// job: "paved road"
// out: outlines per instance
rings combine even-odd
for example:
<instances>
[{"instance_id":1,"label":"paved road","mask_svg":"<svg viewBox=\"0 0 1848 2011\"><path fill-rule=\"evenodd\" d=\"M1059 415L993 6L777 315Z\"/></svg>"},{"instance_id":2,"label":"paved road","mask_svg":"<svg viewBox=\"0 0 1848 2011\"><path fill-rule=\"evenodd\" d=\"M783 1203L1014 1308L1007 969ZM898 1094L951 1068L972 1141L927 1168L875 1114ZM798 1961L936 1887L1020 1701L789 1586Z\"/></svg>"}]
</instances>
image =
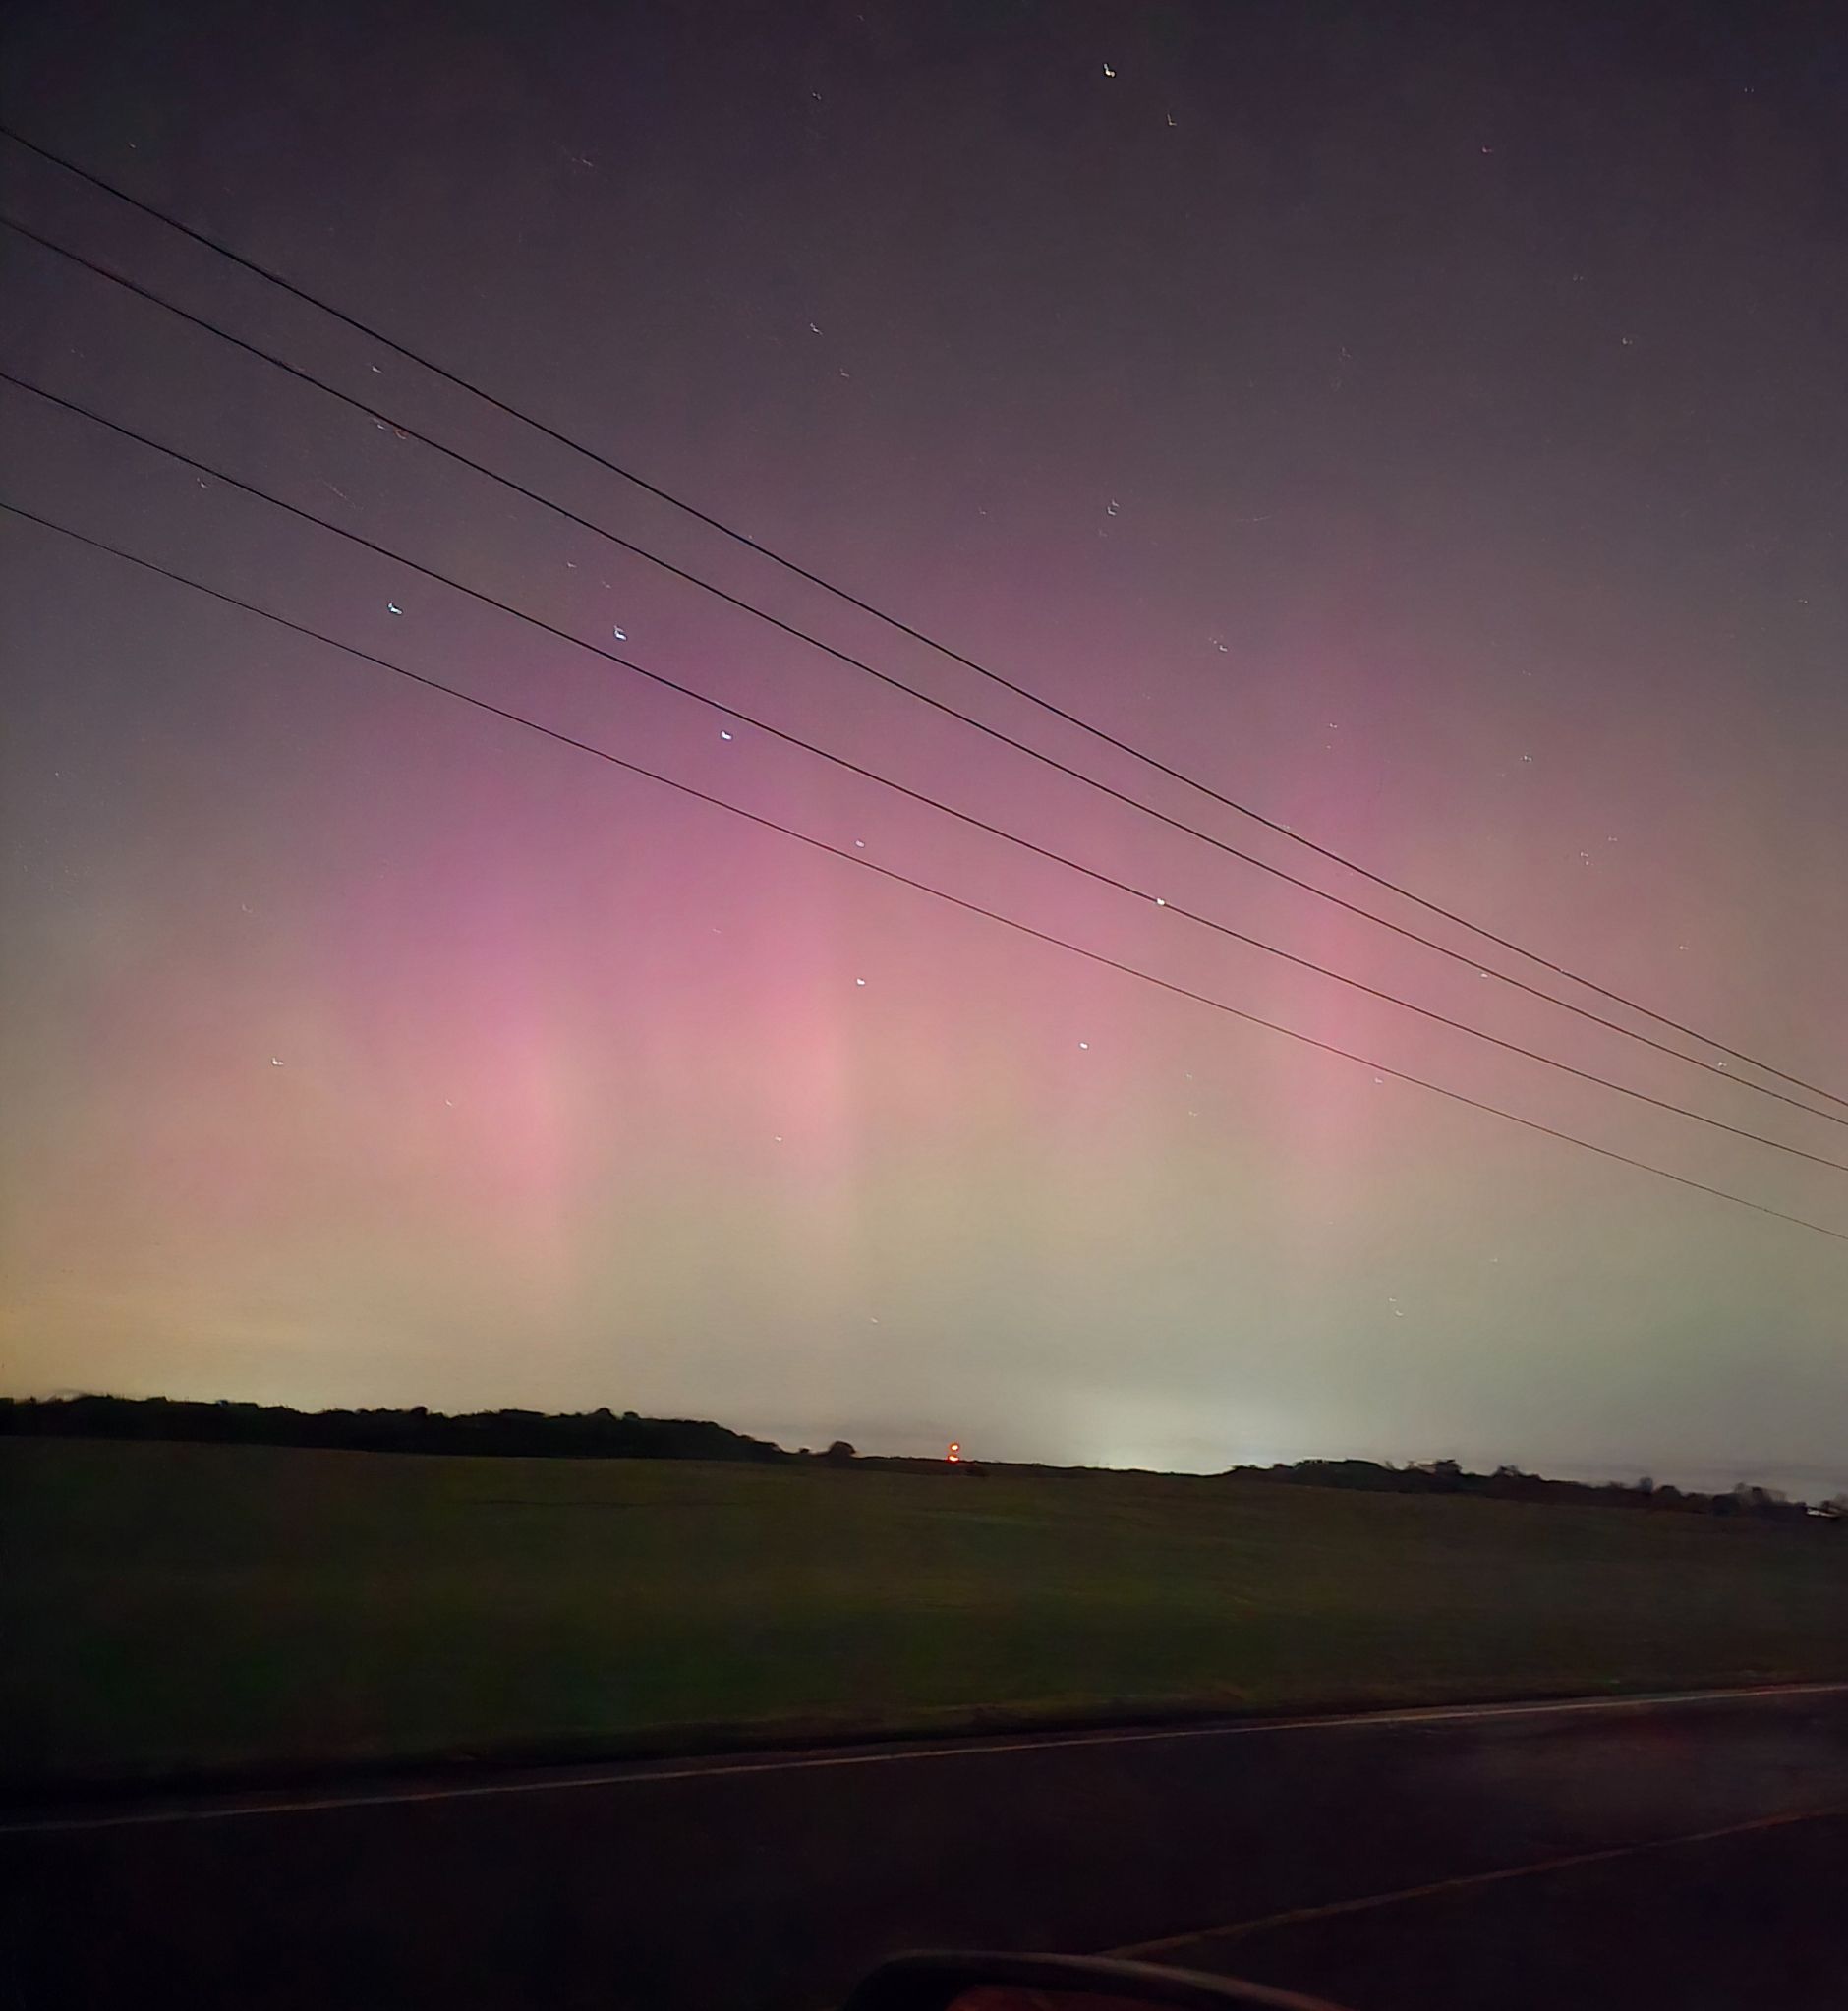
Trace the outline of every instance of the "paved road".
<instances>
[{"instance_id":1,"label":"paved road","mask_svg":"<svg viewBox=\"0 0 1848 2011\"><path fill-rule=\"evenodd\" d=\"M880 1953L917 1944L1096 1949L1161 1942L1163 1958L1325 1990L1365 2011L1479 2005L1774 2003L1783 2011L1848 2005L1848 1822L1764 1820L1848 1805L1848 1686L1641 1704L1557 1705L840 1752L453 1784L437 1782L265 1805L202 1805L71 1819L20 1818L0 1833L0 2005L11 2011L69 2005L617 2007L672 2011L821 2011ZM1762 1995L1701 1996L1721 1978L1776 1976ZM1693 1974L1698 1989L1663 1985L1671 1963Z\"/></svg>"},{"instance_id":2,"label":"paved road","mask_svg":"<svg viewBox=\"0 0 1848 2011\"><path fill-rule=\"evenodd\" d=\"M1848 1869L1848 1816L1772 1823L1750 1831L1626 1855L1321 1908L1288 1920L1166 1943L1146 1958L1294 1986L1370 2011L1837 2011L1848 2003L1848 1934L1839 1898Z\"/></svg>"}]
</instances>

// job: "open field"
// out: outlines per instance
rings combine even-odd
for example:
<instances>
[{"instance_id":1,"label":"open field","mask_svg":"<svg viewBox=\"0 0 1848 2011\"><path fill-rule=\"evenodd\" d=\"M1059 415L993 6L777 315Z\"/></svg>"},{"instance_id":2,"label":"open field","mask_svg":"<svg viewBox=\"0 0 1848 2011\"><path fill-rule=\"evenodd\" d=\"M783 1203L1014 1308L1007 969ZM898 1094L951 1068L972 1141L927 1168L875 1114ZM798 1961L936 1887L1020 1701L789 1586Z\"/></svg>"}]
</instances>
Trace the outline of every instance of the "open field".
<instances>
[{"instance_id":1,"label":"open field","mask_svg":"<svg viewBox=\"0 0 1848 2011\"><path fill-rule=\"evenodd\" d=\"M1150 1475L965 1475L672 1463L442 1459L230 1447L11 1440L0 1453L0 1773L25 1783L428 1758L633 1751L739 1737L906 1730L1202 1708L1226 1711L1848 1676L1848 1532L1690 1517L1365 1494Z\"/></svg>"}]
</instances>

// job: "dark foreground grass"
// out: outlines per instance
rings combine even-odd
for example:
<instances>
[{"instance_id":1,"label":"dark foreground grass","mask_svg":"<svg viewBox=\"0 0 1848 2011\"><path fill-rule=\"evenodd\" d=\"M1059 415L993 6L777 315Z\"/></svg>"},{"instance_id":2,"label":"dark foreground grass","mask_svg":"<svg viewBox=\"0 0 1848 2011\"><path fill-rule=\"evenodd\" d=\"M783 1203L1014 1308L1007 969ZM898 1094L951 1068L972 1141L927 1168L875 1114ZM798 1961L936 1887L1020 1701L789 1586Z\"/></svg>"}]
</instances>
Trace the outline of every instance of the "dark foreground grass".
<instances>
[{"instance_id":1,"label":"dark foreground grass","mask_svg":"<svg viewBox=\"0 0 1848 2011\"><path fill-rule=\"evenodd\" d=\"M227 1771L266 1772L454 1756L520 1757L696 1747L734 1740L1165 1714L1182 1709L1263 1710L1848 1675L1848 1531L1818 1524L1785 1529L1685 1516L1362 1494L1153 1475L1006 1476L653 1463L426 1458L255 1448L0 1440L0 1772L16 1787Z\"/></svg>"}]
</instances>

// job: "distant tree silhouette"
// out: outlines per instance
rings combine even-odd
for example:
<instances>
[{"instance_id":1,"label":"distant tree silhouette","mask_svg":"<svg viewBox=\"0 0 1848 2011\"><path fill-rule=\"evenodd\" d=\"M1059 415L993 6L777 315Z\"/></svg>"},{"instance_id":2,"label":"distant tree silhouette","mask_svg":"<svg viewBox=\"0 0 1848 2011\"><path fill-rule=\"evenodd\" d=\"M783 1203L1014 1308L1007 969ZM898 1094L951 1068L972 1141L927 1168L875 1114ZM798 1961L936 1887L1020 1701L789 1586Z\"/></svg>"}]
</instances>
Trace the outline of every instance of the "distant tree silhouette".
<instances>
[{"instance_id":1,"label":"distant tree silhouette","mask_svg":"<svg viewBox=\"0 0 1848 2011\"><path fill-rule=\"evenodd\" d=\"M1279 1464L1266 1468L1234 1468L1233 1475L1290 1484L1400 1493L1464 1494L1535 1503L1614 1507L1750 1517L1778 1523L1806 1520L1810 1511L1801 1503L1790 1503L1778 1489L1743 1483L1731 1491L1710 1495L1685 1491L1645 1478L1632 1487L1619 1482L1591 1483L1548 1478L1506 1464L1489 1474L1471 1473L1453 1460L1439 1460L1420 1466L1398 1467L1368 1460L1306 1460L1291 1465Z\"/></svg>"},{"instance_id":2,"label":"distant tree silhouette","mask_svg":"<svg viewBox=\"0 0 1848 2011\"><path fill-rule=\"evenodd\" d=\"M588 1413L553 1415L515 1408L451 1416L424 1408L306 1411L221 1400L213 1403L84 1396L49 1400L0 1400L0 1435L191 1441L412 1453L456 1453L486 1456L693 1459L776 1463L791 1458L781 1447L730 1430L711 1420L643 1418L631 1410L616 1416L606 1408Z\"/></svg>"},{"instance_id":3,"label":"distant tree silhouette","mask_svg":"<svg viewBox=\"0 0 1848 2011\"><path fill-rule=\"evenodd\" d=\"M589 1412L555 1415L516 1408L449 1416L426 1408L304 1411L280 1406L81 1395L37 1400L0 1399L0 1436L183 1441L423 1454L534 1457L670 1459L794 1464L798 1458L868 1470L985 1474L983 1465L898 1457L861 1457L848 1441L837 1439L822 1455L795 1454L708 1420L650 1418L603 1408ZM1469 1471L1452 1459L1404 1467L1357 1458L1234 1469L1228 1477L1301 1486L1408 1494L1471 1495L1530 1503L1632 1508L1793 1523L1821 1522L1848 1528L1848 1494L1838 1495L1814 1512L1774 1488L1746 1482L1711 1496L1643 1479L1632 1485L1550 1479L1506 1464L1487 1475ZM1076 1476L1088 1470L1013 1463L1003 1471Z\"/></svg>"}]
</instances>

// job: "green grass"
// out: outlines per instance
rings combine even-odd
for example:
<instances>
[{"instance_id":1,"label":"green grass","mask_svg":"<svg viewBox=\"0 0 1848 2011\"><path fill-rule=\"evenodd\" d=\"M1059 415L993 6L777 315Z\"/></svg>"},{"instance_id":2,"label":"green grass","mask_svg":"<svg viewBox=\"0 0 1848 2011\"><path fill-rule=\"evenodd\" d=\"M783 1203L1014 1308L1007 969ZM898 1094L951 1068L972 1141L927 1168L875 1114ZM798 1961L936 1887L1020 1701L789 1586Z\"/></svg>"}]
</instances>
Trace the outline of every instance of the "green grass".
<instances>
[{"instance_id":1,"label":"green grass","mask_svg":"<svg viewBox=\"0 0 1848 2011\"><path fill-rule=\"evenodd\" d=\"M1184 1708L1268 1709L1848 1675L1848 1532L1819 1525L1782 1529L1682 1516L1359 1494L1150 1475L987 1476L631 1462L499 1461L192 1446L0 1440L0 1773L20 1783L426 1758L654 1750L740 1738L1168 1712Z\"/></svg>"}]
</instances>

